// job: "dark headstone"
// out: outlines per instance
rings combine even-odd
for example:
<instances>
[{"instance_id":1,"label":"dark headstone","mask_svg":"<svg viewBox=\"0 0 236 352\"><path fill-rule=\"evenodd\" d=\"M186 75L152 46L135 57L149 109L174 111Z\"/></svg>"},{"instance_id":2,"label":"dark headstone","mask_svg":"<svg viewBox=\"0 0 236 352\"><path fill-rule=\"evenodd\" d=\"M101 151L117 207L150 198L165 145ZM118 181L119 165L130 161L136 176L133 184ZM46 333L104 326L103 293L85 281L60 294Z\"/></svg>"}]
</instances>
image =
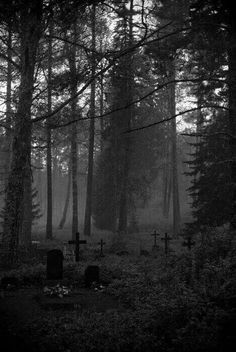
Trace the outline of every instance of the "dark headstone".
<instances>
[{"instance_id":1,"label":"dark headstone","mask_svg":"<svg viewBox=\"0 0 236 352\"><path fill-rule=\"evenodd\" d=\"M149 252L148 251L144 249L140 249L140 256L149 256Z\"/></svg>"},{"instance_id":2,"label":"dark headstone","mask_svg":"<svg viewBox=\"0 0 236 352\"><path fill-rule=\"evenodd\" d=\"M194 242L190 236L189 237L188 236L182 244L183 246L188 248L189 251L191 251L193 245L194 247L195 243L195 240Z\"/></svg>"},{"instance_id":3,"label":"dark headstone","mask_svg":"<svg viewBox=\"0 0 236 352\"><path fill-rule=\"evenodd\" d=\"M47 254L47 280L61 280L63 277L63 255L62 251L58 249L53 249L55 250L50 250Z\"/></svg>"},{"instance_id":4,"label":"dark headstone","mask_svg":"<svg viewBox=\"0 0 236 352\"><path fill-rule=\"evenodd\" d=\"M91 287L92 283L99 283L99 267L95 265L89 265L85 270L84 276L85 282L85 286L87 287Z\"/></svg>"}]
</instances>

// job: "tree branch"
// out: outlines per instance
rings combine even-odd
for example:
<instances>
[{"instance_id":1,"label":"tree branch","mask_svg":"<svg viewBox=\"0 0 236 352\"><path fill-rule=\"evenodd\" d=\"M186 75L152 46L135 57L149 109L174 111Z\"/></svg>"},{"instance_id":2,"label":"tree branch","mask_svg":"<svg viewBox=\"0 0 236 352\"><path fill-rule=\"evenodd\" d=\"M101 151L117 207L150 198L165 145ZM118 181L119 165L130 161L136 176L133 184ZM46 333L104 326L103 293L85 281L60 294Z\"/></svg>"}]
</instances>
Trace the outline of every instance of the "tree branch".
<instances>
[{"instance_id":1,"label":"tree branch","mask_svg":"<svg viewBox=\"0 0 236 352\"><path fill-rule=\"evenodd\" d=\"M99 115L94 116L93 118L96 119L105 117L110 115L113 113L121 111L126 109L144 100L158 91L162 89L171 84L175 83L192 82L196 82L203 81L203 79L181 79L179 80L173 80L165 82L164 83L157 86L157 87L138 99L131 102L123 106L106 112L106 113ZM82 120L88 120L92 117L88 116L86 117L78 118L59 125L51 125L50 123L51 128L54 129L67 126ZM224 82L224 80L214 79L211 80L215 81L219 81Z\"/></svg>"}]
</instances>

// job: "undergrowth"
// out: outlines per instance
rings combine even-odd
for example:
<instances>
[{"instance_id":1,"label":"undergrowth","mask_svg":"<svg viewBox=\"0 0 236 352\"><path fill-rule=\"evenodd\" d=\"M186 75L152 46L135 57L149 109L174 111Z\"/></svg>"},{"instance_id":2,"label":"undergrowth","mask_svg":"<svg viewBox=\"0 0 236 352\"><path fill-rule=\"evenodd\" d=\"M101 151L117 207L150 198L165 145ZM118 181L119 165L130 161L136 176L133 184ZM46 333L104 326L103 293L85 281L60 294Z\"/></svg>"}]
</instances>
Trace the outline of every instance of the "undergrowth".
<instances>
[{"instance_id":1,"label":"undergrowth","mask_svg":"<svg viewBox=\"0 0 236 352\"><path fill-rule=\"evenodd\" d=\"M231 343L235 341L234 334L231 330L236 321L236 282L235 278L236 268L235 246L231 238L211 230L207 235L204 241L199 241L192 254L187 250L178 256L173 254L166 260L165 256L161 254L156 257L119 256L111 255L106 257L100 265L110 278L110 283L106 289L106 294L114 296L122 303L125 308L123 312L113 311L99 313L84 311L78 315L63 313L59 316L50 316L39 319L35 319L21 329L21 334L27 334L39 352L55 351L72 352L107 352L141 352L145 351L186 352L231 352ZM39 277L45 268L41 267L35 267L35 273L29 271L27 275ZM74 275L73 266L65 268L65 275ZM81 271L87 265L86 261L81 267ZM23 268L21 273L17 275L23 275Z\"/></svg>"}]
</instances>

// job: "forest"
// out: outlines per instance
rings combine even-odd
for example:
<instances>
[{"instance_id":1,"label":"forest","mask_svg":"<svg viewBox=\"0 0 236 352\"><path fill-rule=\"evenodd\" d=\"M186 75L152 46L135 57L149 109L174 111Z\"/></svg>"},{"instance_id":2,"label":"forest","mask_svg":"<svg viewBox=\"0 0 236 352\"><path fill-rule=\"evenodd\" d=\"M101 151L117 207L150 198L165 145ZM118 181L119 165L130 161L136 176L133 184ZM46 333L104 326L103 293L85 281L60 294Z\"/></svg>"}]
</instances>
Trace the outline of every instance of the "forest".
<instances>
[{"instance_id":1,"label":"forest","mask_svg":"<svg viewBox=\"0 0 236 352\"><path fill-rule=\"evenodd\" d=\"M0 0L0 293L0 312L17 333L16 344L23 343L22 350L39 352L56 351L76 351L81 340L80 351L229 351L235 340L231 329L236 322L235 242L236 222L236 35L235 11L230 1L222 0ZM21 328L20 323L14 325L9 308L4 314L4 306L14 306L14 298L29 306L29 311L39 310L39 318ZM58 314L46 314L41 306L49 292L54 297L73 301L73 315L61 306ZM64 256L63 279L58 277L54 283L48 281L50 266L49 251L61 250ZM88 295L94 303L98 291L109 310L94 304L95 311L83 310L74 297ZM86 268L92 265L100 269L100 277L85 288L82 283L87 274ZM42 339L43 326L48 326L48 337ZM5 333L7 344L11 339L10 330ZM36 308L35 295L42 304ZM116 311L116 299L122 307ZM10 280L6 287L3 280ZM108 336L106 341L100 336Z\"/></svg>"}]
</instances>

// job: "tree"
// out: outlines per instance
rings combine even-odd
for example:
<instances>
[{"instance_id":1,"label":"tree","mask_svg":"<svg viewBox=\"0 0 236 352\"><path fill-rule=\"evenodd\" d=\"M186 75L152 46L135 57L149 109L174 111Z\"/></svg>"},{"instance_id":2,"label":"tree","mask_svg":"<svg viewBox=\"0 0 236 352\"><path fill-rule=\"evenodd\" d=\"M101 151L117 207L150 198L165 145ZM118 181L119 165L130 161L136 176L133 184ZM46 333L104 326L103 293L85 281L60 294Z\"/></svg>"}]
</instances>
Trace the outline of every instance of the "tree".
<instances>
[{"instance_id":1,"label":"tree","mask_svg":"<svg viewBox=\"0 0 236 352\"><path fill-rule=\"evenodd\" d=\"M198 78L207 80L207 84L201 84L201 102L214 105L208 111L208 120L210 115L217 116L220 120L223 116L226 119L227 114L215 113L214 106L223 107L228 106L229 130L225 132L225 138L229 140L231 155L225 154L226 171L228 168L227 162L230 166L231 174L230 180L226 177L231 188L232 197L227 198L231 200L231 210L228 209L228 201L225 205L226 212L231 214L229 220L231 224L231 228L235 230L235 162L236 158L235 153L235 89L236 82L235 73L235 24L232 15L232 5L223 1L214 2L210 0L204 4L198 1L192 5L192 19L193 33L192 48L197 53L198 63ZM199 165L198 168L198 175L195 179L196 185L205 174L202 167L199 173ZM199 150L197 155L202 154L200 150L205 142L205 138L202 143L197 146ZM218 157L222 163L220 150L217 149ZM227 64L229 68L227 73L224 68ZM220 176L214 181L220 183ZM196 33L196 29L200 30L200 35ZM216 222L222 221L220 216L219 220L215 219ZM224 207L221 214L225 214ZM195 207L197 203L192 202ZM215 127L220 124L215 123ZM204 156L202 162L204 166ZM225 222L227 217L224 215ZM224 85L227 81L227 86Z\"/></svg>"},{"instance_id":2,"label":"tree","mask_svg":"<svg viewBox=\"0 0 236 352\"><path fill-rule=\"evenodd\" d=\"M90 110L89 112L90 116L89 139L88 163L87 182L86 202L85 209L84 229L84 233L87 237L91 235L91 223L92 203L93 181L93 174L94 152L94 127L95 123L94 119L95 113L95 96L96 82L95 78L91 84L90 103ZM96 44L96 7L95 3L92 7L91 25L92 33L92 43L91 47L92 51L91 64L91 69L92 77L95 77L96 68L96 60L95 56Z\"/></svg>"},{"instance_id":3,"label":"tree","mask_svg":"<svg viewBox=\"0 0 236 352\"><path fill-rule=\"evenodd\" d=\"M53 238L52 225L53 210L52 201L52 136L50 122L48 121L46 128L47 150L47 154L46 158L47 164L47 212L46 235L46 239L50 240ZM53 60L52 53L52 44L53 26L52 19L50 19L49 25L48 48L48 70L47 85L48 83L47 90L47 109L49 115L52 110L52 58Z\"/></svg>"},{"instance_id":4,"label":"tree","mask_svg":"<svg viewBox=\"0 0 236 352\"><path fill-rule=\"evenodd\" d=\"M31 123L30 119L34 78L34 69L38 44L41 33L42 7L42 1L33 2L27 1L19 8L18 15L19 24L21 49L20 53L21 65L20 77L19 98L15 121L15 127L12 146L12 158L6 194L4 221L4 241L7 248L7 262L14 263L17 257L17 250L23 215L22 208L23 210L24 194L25 180L30 171L31 137Z\"/></svg>"},{"instance_id":5,"label":"tree","mask_svg":"<svg viewBox=\"0 0 236 352\"><path fill-rule=\"evenodd\" d=\"M200 226L220 226L230 221L231 213L232 196L230 178L230 143L226 136L229 130L229 126L225 114L215 113L210 122L205 122L201 129L201 139L195 147L195 152L192 161L188 162L192 170L189 174L193 176L192 185L189 190L193 200L192 204L193 212L194 222L187 227L198 231Z\"/></svg>"},{"instance_id":6,"label":"tree","mask_svg":"<svg viewBox=\"0 0 236 352\"><path fill-rule=\"evenodd\" d=\"M63 210L62 218L61 219L58 227L60 228L58 229L63 229L66 219L69 203L70 196L71 190L71 167L69 162L68 171L68 179L66 195L65 204Z\"/></svg>"}]
</instances>

